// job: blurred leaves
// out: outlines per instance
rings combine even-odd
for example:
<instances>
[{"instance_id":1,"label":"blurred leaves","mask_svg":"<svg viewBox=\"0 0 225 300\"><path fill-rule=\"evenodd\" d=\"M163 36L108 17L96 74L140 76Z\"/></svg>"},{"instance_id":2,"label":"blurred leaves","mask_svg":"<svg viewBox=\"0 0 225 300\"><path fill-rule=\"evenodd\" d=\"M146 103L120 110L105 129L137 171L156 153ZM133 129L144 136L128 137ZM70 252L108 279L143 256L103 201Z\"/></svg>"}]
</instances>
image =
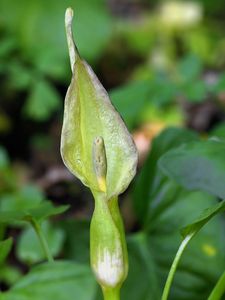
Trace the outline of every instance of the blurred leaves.
<instances>
[{"instance_id":1,"label":"blurred leaves","mask_svg":"<svg viewBox=\"0 0 225 300\"><path fill-rule=\"evenodd\" d=\"M159 165L161 169L164 173L189 190L204 190L222 199L225 199L225 188L224 184L225 178L225 142L218 140L201 141L189 143L176 149L173 149L165 154L160 158Z\"/></svg>"},{"instance_id":2,"label":"blurred leaves","mask_svg":"<svg viewBox=\"0 0 225 300\"><path fill-rule=\"evenodd\" d=\"M24 229L21 235L17 245L17 257L23 262L29 265L45 260L45 253L44 253L37 236L33 228L29 227ZM64 234L63 230L59 228L55 228L55 226L50 224L50 223L46 221L42 223L42 230L48 243L49 248L52 255L54 257L58 256L62 248L64 240Z\"/></svg>"},{"instance_id":3,"label":"blurred leaves","mask_svg":"<svg viewBox=\"0 0 225 300\"><path fill-rule=\"evenodd\" d=\"M44 203L40 204L37 206L29 209L29 208L25 209L8 211L1 211L0 214L0 223L7 224L13 224L19 222L32 222L33 219L40 222L48 218L48 217L63 213L67 210L69 206L67 205L55 207L53 205L50 201L45 201Z\"/></svg>"},{"instance_id":4,"label":"blurred leaves","mask_svg":"<svg viewBox=\"0 0 225 300\"><path fill-rule=\"evenodd\" d=\"M112 32L112 19L103 0L73 1L61 1L57 2L50 0L46 6L46 1L32 0L34 1L22 0L18 5L12 0L1 0L0 5L1 14L0 18L2 34L2 39L0 49L0 61L2 61L0 73L7 74L8 79L5 84L4 89L8 86L12 91L25 90L29 93L23 109L25 115L34 120L39 121L45 121L49 119L55 111L59 110L61 101L60 96L54 85L58 82L64 83L68 78L69 73L68 64L68 58L64 28L64 17L65 9L69 6L75 7L76 21L74 26L77 44L83 57L93 63L98 60L101 54L108 43ZM6 63L7 59L11 63ZM91 28L92 34L89 34Z\"/></svg>"},{"instance_id":5,"label":"blurred leaves","mask_svg":"<svg viewBox=\"0 0 225 300\"><path fill-rule=\"evenodd\" d=\"M148 246L147 250L148 260L154 260L154 273L157 279L152 279L162 292L163 286L174 256L180 243L179 228L195 220L203 209L216 204L217 200L213 197L201 192L188 192L164 176L157 167L157 162L161 155L173 148L187 144L195 143L191 141L197 140L197 136L193 133L184 129L177 129L168 129L161 133L154 141L151 152L144 167L136 180L134 192L134 206L144 230ZM172 290L171 299L193 299L204 300L225 266L224 254L224 240L221 220L218 216L206 226L203 228L197 239L193 240L183 257L177 272ZM156 294L153 299L159 299ZM215 266L219 266L220 270L216 269Z\"/></svg>"},{"instance_id":6,"label":"blurred leaves","mask_svg":"<svg viewBox=\"0 0 225 300\"><path fill-rule=\"evenodd\" d=\"M3 241L0 241L0 265L2 265L7 257L12 247L13 242L12 238L9 238Z\"/></svg>"},{"instance_id":7,"label":"blurred leaves","mask_svg":"<svg viewBox=\"0 0 225 300\"><path fill-rule=\"evenodd\" d=\"M14 285L11 290L5 293L1 293L0 298L2 300L30 300L31 298L35 300L42 300L42 298L60 300L71 300L76 294L76 298L82 300L92 300L96 288L96 284L89 268L83 265L67 261L60 261L53 263L46 263L35 267L23 278Z\"/></svg>"},{"instance_id":8,"label":"blurred leaves","mask_svg":"<svg viewBox=\"0 0 225 300\"><path fill-rule=\"evenodd\" d=\"M183 58L178 65L178 75L179 73L183 81L192 81L201 76L203 69L202 63L198 57L193 55L190 55Z\"/></svg>"},{"instance_id":9,"label":"blurred leaves","mask_svg":"<svg viewBox=\"0 0 225 300\"><path fill-rule=\"evenodd\" d=\"M0 170L2 171L8 167L9 165L9 159L8 155L6 151L3 147L0 146Z\"/></svg>"},{"instance_id":10,"label":"blurred leaves","mask_svg":"<svg viewBox=\"0 0 225 300\"><path fill-rule=\"evenodd\" d=\"M156 299L154 300L160 299L160 289L158 280L156 272L156 267L155 262L153 257L149 251L149 248L147 236L143 233L139 233L128 237L128 242L129 266L129 270L128 277L122 289L122 299L128 299L132 300L143 299L141 300ZM144 281L142 276L139 274L144 274Z\"/></svg>"},{"instance_id":11,"label":"blurred leaves","mask_svg":"<svg viewBox=\"0 0 225 300\"><path fill-rule=\"evenodd\" d=\"M18 45L23 52L41 72L57 78L65 78L64 72L67 70L65 62L67 57L66 43L65 34L63 28L64 12L67 7L71 6L75 8L76 21L74 25L76 40L83 57L92 61L98 57L109 40L112 27L111 17L107 11L106 6L103 0L71 1L56 2L52 0L48 1L47 6L45 1L33 0L34 1L21 0L19 5L16 5L14 1L10 0L2 0L0 4L1 13L1 19L2 27L9 32L13 33L17 40ZM92 34L89 34L91 28Z\"/></svg>"},{"instance_id":12,"label":"blurred leaves","mask_svg":"<svg viewBox=\"0 0 225 300\"><path fill-rule=\"evenodd\" d=\"M149 98L149 92L150 88L149 86L149 82L144 81L142 82L136 82L120 87L122 88L117 88L111 91L110 96L114 105L121 114L125 121L129 128L130 127L134 127L134 126L137 121L137 116L140 116L140 114Z\"/></svg>"},{"instance_id":13,"label":"blurred leaves","mask_svg":"<svg viewBox=\"0 0 225 300\"><path fill-rule=\"evenodd\" d=\"M87 220L79 220L69 219L61 222L61 227L64 231L66 236L64 249L65 255L68 259L73 260L80 263L87 263L89 260L89 240L90 222Z\"/></svg>"},{"instance_id":14,"label":"blurred leaves","mask_svg":"<svg viewBox=\"0 0 225 300\"><path fill-rule=\"evenodd\" d=\"M9 193L2 194L1 197L0 207L0 211L20 211L32 208L37 207L42 200L45 199L43 193L36 186L32 185L26 185L28 186L23 186L17 190L13 191L15 192L10 191Z\"/></svg>"},{"instance_id":15,"label":"blurred leaves","mask_svg":"<svg viewBox=\"0 0 225 300\"><path fill-rule=\"evenodd\" d=\"M62 255L77 262L60 262L39 265L20 280L21 272L14 263L14 258L27 265L39 262L43 259L43 254L32 230L14 221L34 218L42 220L62 211L67 207L53 207L40 190L16 174L14 164L18 157L13 148L27 143L23 128L19 128L20 135L16 141L14 130L19 126L18 114L22 113L24 125L32 131L28 138L36 152L41 148L45 150L53 139L51 135L46 136L46 123L52 131L52 115L58 121L66 85L70 75L64 28L64 14L66 6L73 6L75 13L74 24L75 38L81 54L95 69L107 88L114 87L109 95L131 130L145 122L159 121L165 124L184 124L185 116L182 112L185 105L203 105L203 101L211 101L221 113L224 109L225 76L224 69L225 64L224 15L224 1L197 1L203 5L204 18L187 27L178 14L179 25L165 26L161 4L156 1L142 11L137 8L132 16L128 16L125 6L119 11L122 17L112 16L104 0L50 1L39 0L27 1L0 0L0 66L1 86L0 132L12 145L9 151L13 164L4 148L0 146L0 215L8 224L0 224L0 241L1 282L10 286L18 281L9 291L0 294L0 300L33 300L46 299L65 300L73 298L89 300L102 298L96 292L96 286L89 268L89 221L72 218L55 222L45 221L43 227L54 256ZM179 229L195 222L201 211L208 207L219 207L223 204L215 197L205 192L187 191L186 188L205 189L217 196L224 197L223 177L224 154L225 124L213 124L213 128L208 135L215 140L203 142L194 132L184 129L169 128L154 139L149 156L134 184L133 201L138 232L129 234L128 241L130 268L128 279L122 290L122 299L138 300L159 299L169 269L180 242ZM171 300L205 300L225 266L224 227L220 216L215 216L201 231L186 250L179 266L172 289ZM7 232L15 236L18 243L10 255L10 259L6 260L12 245L12 239L4 239ZM177 183L164 175L157 165L161 155L168 173ZM27 151L25 165L37 159ZM34 127L32 121L44 122L43 126ZM178 21L170 14L170 21ZM200 176L202 180L196 180L195 174ZM202 218L208 221L207 214Z\"/></svg>"},{"instance_id":16,"label":"blurred leaves","mask_svg":"<svg viewBox=\"0 0 225 300\"><path fill-rule=\"evenodd\" d=\"M188 225L181 229L181 233L183 238L184 238L189 235L195 234L213 217L217 214L224 211L225 209L225 201L222 201L216 205L203 211L201 215L199 216L197 220L196 220L191 224Z\"/></svg>"},{"instance_id":17,"label":"blurred leaves","mask_svg":"<svg viewBox=\"0 0 225 300\"><path fill-rule=\"evenodd\" d=\"M141 223L144 223L144 220L148 219L148 216L150 208L150 202L153 195L154 198L154 189L156 189L156 196L158 191L157 190L161 183L161 193L158 195L162 197L167 195L170 190L175 194L171 197L176 197L176 189L172 183L168 182L163 182L165 181L162 175L158 171L157 166L157 162L161 155L162 155L170 149L182 144L190 141L197 140L197 134L189 130L185 129L172 128L168 128L155 138L153 142L151 151L141 172L137 177L134 192L134 205L135 211ZM141 199L146 199L145 201Z\"/></svg>"},{"instance_id":18,"label":"blurred leaves","mask_svg":"<svg viewBox=\"0 0 225 300\"><path fill-rule=\"evenodd\" d=\"M41 121L47 120L57 108L61 107L60 102L60 97L56 89L49 83L45 80L37 79L37 80L33 85L31 88L31 91L24 108L24 111L27 116L34 120Z\"/></svg>"},{"instance_id":19,"label":"blurred leaves","mask_svg":"<svg viewBox=\"0 0 225 300\"><path fill-rule=\"evenodd\" d=\"M66 40L63 25L64 14L66 7L73 6L75 13L74 29L76 42L83 57L101 72L102 65L98 63L100 59L116 42L121 49L128 48L127 52L141 60L134 70L134 74L138 74L138 69L144 69L149 80L143 80L142 75L138 75L134 81L131 73L124 84L111 92L113 101L131 128L147 120L151 120L151 115L145 113L145 119L142 118L142 113L149 103L161 108L164 117L172 104L175 104L181 95L187 101L201 103L211 94L216 96L224 90L223 78L224 74L219 75L218 82L211 88L205 82L203 76L205 65L220 66L224 49L221 33L214 24L204 24L200 22L202 14L201 5L190 3L182 4L176 3L159 4L157 9L148 11L140 16L141 21L121 19L112 16L104 0L79 0L71 2L67 0L57 3L52 0L48 1L47 7L44 0L21 0L19 6L12 0L1 0L0 9L2 13L0 17L2 34L1 36L0 55L1 66L0 73L7 74L7 80L3 85L7 96L8 89L13 90L16 99L16 91L26 91L26 100L22 111L31 119L41 122L49 120L53 113L61 109L61 88L69 78L68 57L66 47ZM183 21L170 16L172 22L193 22L194 26L183 27L179 25L177 30L165 29L163 14L169 9L181 11L184 16ZM126 63L119 56L113 65L118 65ZM191 12L190 19L186 20L188 16L184 13L186 9ZM179 120L175 119L171 124L177 124L183 119L181 115ZM105 78L109 74L101 74ZM108 68L103 68L108 72ZM116 75L111 73L111 77ZM92 34L89 34L91 28Z\"/></svg>"}]
</instances>

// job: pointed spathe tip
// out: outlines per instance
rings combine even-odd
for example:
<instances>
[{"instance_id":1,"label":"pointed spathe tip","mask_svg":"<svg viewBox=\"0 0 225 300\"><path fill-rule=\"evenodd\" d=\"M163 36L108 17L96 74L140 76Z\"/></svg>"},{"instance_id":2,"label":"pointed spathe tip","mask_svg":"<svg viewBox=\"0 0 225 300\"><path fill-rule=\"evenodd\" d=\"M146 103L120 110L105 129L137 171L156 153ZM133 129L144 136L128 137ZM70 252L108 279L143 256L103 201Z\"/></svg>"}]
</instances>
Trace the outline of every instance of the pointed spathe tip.
<instances>
[{"instance_id":1,"label":"pointed spathe tip","mask_svg":"<svg viewBox=\"0 0 225 300\"><path fill-rule=\"evenodd\" d=\"M72 71L73 72L75 62L77 57L79 57L79 54L74 41L72 28L73 14L74 16L73 9L70 7L66 9L65 16L65 23L67 40L69 53L70 58L70 62Z\"/></svg>"},{"instance_id":2,"label":"pointed spathe tip","mask_svg":"<svg viewBox=\"0 0 225 300\"><path fill-rule=\"evenodd\" d=\"M71 26L73 18L74 13L72 8L70 7L69 6L66 10L65 15L65 22L66 26Z\"/></svg>"}]
</instances>

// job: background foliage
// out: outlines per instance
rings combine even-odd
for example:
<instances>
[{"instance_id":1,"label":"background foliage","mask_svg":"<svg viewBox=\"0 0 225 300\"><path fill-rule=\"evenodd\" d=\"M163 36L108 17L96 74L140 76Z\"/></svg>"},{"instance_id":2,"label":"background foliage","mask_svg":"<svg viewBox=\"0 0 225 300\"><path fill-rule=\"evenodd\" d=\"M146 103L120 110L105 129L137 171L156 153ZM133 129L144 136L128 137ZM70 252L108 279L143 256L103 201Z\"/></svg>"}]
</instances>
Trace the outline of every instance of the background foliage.
<instances>
[{"instance_id":1,"label":"background foliage","mask_svg":"<svg viewBox=\"0 0 225 300\"><path fill-rule=\"evenodd\" d=\"M80 300L100 299L101 295L89 268L89 222L93 207L93 201L89 193L64 167L59 154L59 146L64 97L71 77L64 28L64 14L66 7L71 6L75 12L74 24L75 38L81 54L89 62L108 91L114 104L132 132L139 151L140 161L138 174L131 187L121 198L121 209L124 217L128 244L130 267L129 276L122 290L122 299L138 300L159 299L173 258L181 241L179 229L195 220L202 210L215 204L224 197L225 159L224 155L225 123L225 47L224 24L225 8L223 0L203 1L95 0L58 1L30 0L0 0L0 228L0 264L1 300L15 300L42 299L69 300L73 294ZM213 218L191 242L180 263L171 292L171 300L205 300L225 267L224 214ZM58 260L54 264L42 263L45 259L33 229L29 226L32 220L39 222L48 241L51 252ZM70 209L66 210L65 204L70 204Z\"/></svg>"}]
</instances>

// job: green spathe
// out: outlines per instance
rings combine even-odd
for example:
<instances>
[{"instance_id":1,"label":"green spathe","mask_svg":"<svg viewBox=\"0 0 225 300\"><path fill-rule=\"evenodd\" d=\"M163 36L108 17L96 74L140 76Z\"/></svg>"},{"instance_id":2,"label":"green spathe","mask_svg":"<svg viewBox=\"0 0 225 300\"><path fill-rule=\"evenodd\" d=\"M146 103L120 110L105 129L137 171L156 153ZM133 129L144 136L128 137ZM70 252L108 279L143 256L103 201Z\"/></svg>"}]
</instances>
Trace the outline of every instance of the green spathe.
<instances>
[{"instance_id":1,"label":"green spathe","mask_svg":"<svg viewBox=\"0 0 225 300\"><path fill-rule=\"evenodd\" d=\"M121 118L111 103L106 91L99 81L91 68L85 61L81 59L73 42L71 25L72 19L72 10L68 9L66 13L66 25L68 44L70 54L71 66L73 73L71 83L66 94L64 117L62 132L61 147L61 153L65 164L72 173L94 192L104 192L99 185L93 165L93 144L97 137L102 137L105 147L105 153L107 161L106 190L107 199L117 196L126 189L136 173L137 157L137 152L131 136Z\"/></svg>"},{"instance_id":2,"label":"green spathe","mask_svg":"<svg viewBox=\"0 0 225 300\"><path fill-rule=\"evenodd\" d=\"M63 160L68 169L86 185L90 188L95 200L95 208L91 223L90 234L90 247L91 265L96 278L102 289L105 300L118 300L120 288L127 275L128 269L128 258L123 223L120 214L118 204L118 195L126 189L136 173L137 159L137 151L130 134L120 116L112 105L106 91L101 84L91 68L85 61L81 59L73 39L72 27L73 12L71 8L67 9L65 18L67 38L72 72L72 79L66 95L64 117L62 132L61 147L61 152Z\"/></svg>"}]
</instances>

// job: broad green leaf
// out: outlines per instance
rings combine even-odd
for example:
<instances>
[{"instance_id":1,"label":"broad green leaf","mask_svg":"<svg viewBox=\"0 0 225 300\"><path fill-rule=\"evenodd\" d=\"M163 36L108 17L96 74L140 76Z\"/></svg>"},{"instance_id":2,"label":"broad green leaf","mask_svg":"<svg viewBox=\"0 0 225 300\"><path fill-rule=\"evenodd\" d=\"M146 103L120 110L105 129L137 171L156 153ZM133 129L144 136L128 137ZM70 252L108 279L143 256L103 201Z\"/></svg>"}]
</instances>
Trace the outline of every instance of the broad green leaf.
<instances>
[{"instance_id":1,"label":"broad green leaf","mask_svg":"<svg viewBox=\"0 0 225 300\"><path fill-rule=\"evenodd\" d=\"M172 188L175 194L171 197L175 197L177 191L170 185L164 184L164 180L157 170L157 162L160 156L170 149L171 149L190 141L197 140L197 134L191 131L186 129L176 128L168 128L162 132L159 136L154 139L152 146L151 151L138 177L137 176L136 183L134 189L134 204L135 210L139 218L140 222L144 222L144 216L148 214L149 205L149 201L154 195L154 185L157 189L160 182L161 182L161 191L162 195L166 195ZM141 200L139 199L145 199L145 201Z\"/></svg>"},{"instance_id":2,"label":"broad green leaf","mask_svg":"<svg viewBox=\"0 0 225 300\"><path fill-rule=\"evenodd\" d=\"M69 205L61 205L56 207L49 201L47 201L47 202L43 204L36 208L34 208L29 211L30 215L38 221L40 221L52 216L57 215L63 213L69 209Z\"/></svg>"},{"instance_id":3,"label":"broad green leaf","mask_svg":"<svg viewBox=\"0 0 225 300\"><path fill-rule=\"evenodd\" d=\"M12 247L13 241L13 239L11 238L9 238L5 240L0 242L0 264L4 263L4 262L10 251Z\"/></svg>"},{"instance_id":4,"label":"broad green leaf","mask_svg":"<svg viewBox=\"0 0 225 300\"><path fill-rule=\"evenodd\" d=\"M90 221L86 220L82 220L70 219L68 220L64 220L60 223L60 227L64 230L66 234L65 237L65 242L64 244L65 246L63 251L64 255L67 259L74 260L77 262L81 263L85 263L89 262L89 256L90 256L89 252L90 244L89 240L90 232Z\"/></svg>"},{"instance_id":5,"label":"broad green leaf","mask_svg":"<svg viewBox=\"0 0 225 300\"><path fill-rule=\"evenodd\" d=\"M166 279L173 260L180 243L180 238L179 229L189 223L198 218L200 212L205 209L218 203L214 197L202 192L188 192L179 186L173 181L165 177L157 167L157 163L161 155L170 149L197 139L196 135L188 131L181 129L170 129L165 131L154 140L151 152L147 159L146 164L142 170L138 179L135 183L135 205L138 209L138 215L141 223L147 236L149 254L153 261L155 266L154 272L157 278L160 291L162 291ZM217 215L211 222L204 227L185 252L177 272L171 292L171 299L176 300L205 300L207 296L219 277L225 267L224 254L224 244L223 223ZM150 287L153 283L149 280Z\"/></svg>"},{"instance_id":6,"label":"broad green leaf","mask_svg":"<svg viewBox=\"0 0 225 300\"><path fill-rule=\"evenodd\" d=\"M0 211L21 211L32 208L36 207L45 199L44 195L41 190L36 187L36 186L31 185L27 185L22 187L14 192L4 194L1 196L0 207Z\"/></svg>"},{"instance_id":7,"label":"broad green leaf","mask_svg":"<svg viewBox=\"0 0 225 300\"><path fill-rule=\"evenodd\" d=\"M168 298L174 278L175 275L177 270L178 265L185 250L187 246L195 235L198 233L201 228L217 214L225 210L225 201L222 202L216 205L205 210L197 219L194 223L191 224L186 226L181 230L181 234L183 238L183 239L178 249L175 257L171 266L162 295L162 299L168 299ZM212 248L207 247L210 256L211 253L212 255Z\"/></svg>"},{"instance_id":8,"label":"broad green leaf","mask_svg":"<svg viewBox=\"0 0 225 300\"><path fill-rule=\"evenodd\" d=\"M101 137L104 143L104 155L100 154L100 158L106 155L106 162L104 162L104 167L107 163L106 186L107 199L108 199L121 193L125 190L136 173L137 157L137 151L132 139L125 125L111 103L107 93L101 84L91 68L85 61L81 59L73 42L71 25L72 21L72 15L71 11L67 10L66 21L66 26L70 57L73 75L72 80L66 95L64 116L61 141L61 153L65 164L72 173L94 192L100 192L104 191L100 186L94 169L98 162L94 162L93 152L94 142Z\"/></svg>"},{"instance_id":9,"label":"broad green leaf","mask_svg":"<svg viewBox=\"0 0 225 300\"><path fill-rule=\"evenodd\" d=\"M150 251L148 247L148 237L143 233L139 233L132 236L128 237L128 242L129 264L130 264L128 276L122 289L122 299L136 300L140 299L144 300L155 299L159 299L160 293L159 283L158 278L156 272L156 267L155 262Z\"/></svg>"},{"instance_id":10,"label":"broad green leaf","mask_svg":"<svg viewBox=\"0 0 225 300\"><path fill-rule=\"evenodd\" d=\"M206 191L223 199L225 198L225 187L224 183L225 179L225 142L217 140L210 140L206 141L202 141L189 143L176 149L173 149L162 156L159 162L159 167L164 173L189 190L195 190L197 189Z\"/></svg>"},{"instance_id":11,"label":"broad green leaf","mask_svg":"<svg viewBox=\"0 0 225 300\"><path fill-rule=\"evenodd\" d=\"M63 213L67 210L69 206L67 205L55 207L53 205L50 201L48 203L46 200L46 202L37 206L37 207L19 211L18 210L12 211L1 211L0 214L0 223L12 224L23 221L26 222L30 222L34 219L37 221L42 221L48 217Z\"/></svg>"},{"instance_id":12,"label":"broad green leaf","mask_svg":"<svg viewBox=\"0 0 225 300\"><path fill-rule=\"evenodd\" d=\"M35 120L40 121L44 121L49 118L54 111L58 108L60 107L60 98L58 93L56 89L50 83L45 80L38 78L37 78L31 89L30 94L25 104L24 111L26 115L27 116Z\"/></svg>"},{"instance_id":13,"label":"broad green leaf","mask_svg":"<svg viewBox=\"0 0 225 300\"><path fill-rule=\"evenodd\" d=\"M181 241L179 232L179 228L191 222L193 219L198 217L200 211L207 207L215 205L217 200L203 193L185 192L178 188L175 193L166 193L162 197L160 187L152 203L148 221L148 232L149 250L156 266L156 272L159 283L160 289L162 291L166 279L173 260ZM224 253L225 249L224 247L225 243L223 231L223 225L222 221L219 217L215 217L210 223L206 225L192 242L186 250L181 261L175 277L171 292L171 299L178 300L205 300L207 296L225 267Z\"/></svg>"},{"instance_id":14,"label":"broad green leaf","mask_svg":"<svg viewBox=\"0 0 225 300\"><path fill-rule=\"evenodd\" d=\"M36 263L44 260L46 255L44 253L39 240L33 228L32 227L28 227L21 233L16 249L17 256L21 261L25 263L30 264ZM44 236L48 242L49 249L53 257L57 257L62 249L64 239L64 234L63 230L59 228L56 228L50 223L46 221L41 225Z\"/></svg>"},{"instance_id":15,"label":"broad green leaf","mask_svg":"<svg viewBox=\"0 0 225 300\"><path fill-rule=\"evenodd\" d=\"M193 222L193 223L188 225L181 229L181 233L183 238L184 238L189 235L195 235L207 222L211 220L211 218L215 216L217 214L223 211L225 211L225 201L222 201L216 205L207 209L200 215L198 219Z\"/></svg>"},{"instance_id":16,"label":"broad green leaf","mask_svg":"<svg viewBox=\"0 0 225 300\"><path fill-rule=\"evenodd\" d=\"M52 263L45 263L35 267L25 276L16 283L11 289L11 290L5 293L1 293L0 300L44 300L42 299L67 300L75 299L84 300L92 300L95 292L96 286L95 282L90 270L87 266L67 261L60 261Z\"/></svg>"}]
</instances>

